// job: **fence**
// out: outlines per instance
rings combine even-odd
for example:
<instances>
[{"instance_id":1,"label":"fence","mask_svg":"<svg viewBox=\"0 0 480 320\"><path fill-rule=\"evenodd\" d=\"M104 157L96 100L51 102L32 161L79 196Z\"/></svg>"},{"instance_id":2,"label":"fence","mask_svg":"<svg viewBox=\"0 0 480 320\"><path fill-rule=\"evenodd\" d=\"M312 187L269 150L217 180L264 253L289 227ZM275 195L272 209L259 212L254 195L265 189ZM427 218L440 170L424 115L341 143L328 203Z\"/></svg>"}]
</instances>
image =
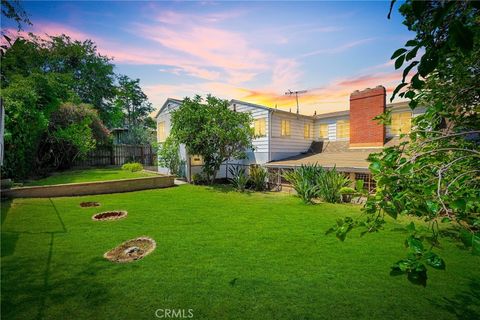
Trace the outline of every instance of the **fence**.
<instances>
[{"instance_id":1,"label":"fence","mask_svg":"<svg viewBox=\"0 0 480 320\"><path fill-rule=\"evenodd\" d=\"M89 153L85 158L75 160L74 165L75 167L96 166L110 166L108 165L120 166L128 162L137 162L141 163L145 166L156 166L157 162L157 156L151 145L109 145L105 146L97 146L97 148Z\"/></svg>"}]
</instances>

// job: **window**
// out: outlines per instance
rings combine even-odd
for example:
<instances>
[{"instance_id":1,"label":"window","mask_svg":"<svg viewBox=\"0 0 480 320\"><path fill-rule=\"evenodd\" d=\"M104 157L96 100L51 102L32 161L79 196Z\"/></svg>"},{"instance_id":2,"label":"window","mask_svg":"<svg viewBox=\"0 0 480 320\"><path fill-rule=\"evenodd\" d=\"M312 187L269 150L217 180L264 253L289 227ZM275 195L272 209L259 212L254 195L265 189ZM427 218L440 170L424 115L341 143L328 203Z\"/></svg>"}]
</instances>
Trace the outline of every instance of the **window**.
<instances>
[{"instance_id":1,"label":"window","mask_svg":"<svg viewBox=\"0 0 480 320\"><path fill-rule=\"evenodd\" d=\"M204 163L202 156L198 155L192 155L190 158L190 164L193 166L202 166Z\"/></svg>"},{"instance_id":2,"label":"window","mask_svg":"<svg viewBox=\"0 0 480 320\"><path fill-rule=\"evenodd\" d=\"M376 182L373 178L371 174L361 173L355 173L355 181L362 180L364 183L363 188L369 191L370 192L374 192L376 188Z\"/></svg>"},{"instance_id":3,"label":"window","mask_svg":"<svg viewBox=\"0 0 480 320\"><path fill-rule=\"evenodd\" d=\"M157 123L157 141L160 142L164 142L166 138L165 129L165 122L163 121Z\"/></svg>"},{"instance_id":4,"label":"window","mask_svg":"<svg viewBox=\"0 0 480 320\"><path fill-rule=\"evenodd\" d=\"M350 124L349 120L338 120L337 123L337 139L344 139L349 138L350 132Z\"/></svg>"},{"instance_id":5,"label":"window","mask_svg":"<svg viewBox=\"0 0 480 320\"><path fill-rule=\"evenodd\" d=\"M304 138L306 139L310 139L311 137L311 125L306 123L304 125Z\"/></svg>"},{"instance_id":6,"label":"window","mask_svg":"<svg viewBox=\"0 0 480 320\"><path fill-rule=\"evenodd\" d=\"M254 122L254 133L255 137L262 137L266 136L266 119L264 118L260 118L262 119L255 119Z\"/></svg>"},{"instance_id":7,"label":"window","mask_svg":"<svg viewBox=\"0 0 480 320\"><path fill-rule=\"evenodd\" d=\"M390 134L394 135L406 134L410 133L411 129L411 112L402 112L398 113L392 113L391 118Z\"/></svg>"},{"instance_id":8,"label":"window","mask_svg":"<svg viewBox=\"0 0 480 320\"><path fill-rule=\"evenodd\" d=\"M282 137L286 136L290 136L290 121L288 120L281 120L281 135Z\"/></svg>"},{"instance_id":9,"label":"window","mask_svg":"<svg viewBox=\"0 0 480 320\"><path fill-rule=\"evenodd\" d=\"M328 124L320 124L319 129L319 138L324 139L328 139Z\"/></svg>"}]
</instances>

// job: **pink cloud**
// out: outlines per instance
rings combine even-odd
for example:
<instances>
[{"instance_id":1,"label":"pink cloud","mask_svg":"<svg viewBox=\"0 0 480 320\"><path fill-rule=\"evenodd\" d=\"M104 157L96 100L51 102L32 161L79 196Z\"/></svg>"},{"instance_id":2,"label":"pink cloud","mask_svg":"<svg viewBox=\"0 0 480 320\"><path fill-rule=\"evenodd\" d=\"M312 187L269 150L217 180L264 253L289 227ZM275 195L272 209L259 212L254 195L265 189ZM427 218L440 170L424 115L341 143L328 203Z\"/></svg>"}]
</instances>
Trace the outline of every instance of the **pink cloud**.
<instances>
[{"instance_id":1,"label":"pink cloud","mask_svg":"<svg viewBox=\"0 0 480 320\"><path fill-rule=\"evenodd\" d=\"M151 86L147 86L145 89L150 99L158 105L162 105L166 98L172 97L181 99L186 96L192 96L195 94L205 94L210 93L226 99L230 99L234 98L270 107L277 107L284 110L295 110L296 105L295 98L290 96L286 96L277 90L266 89L260 90L256 90L240 87L218 82L206 82L198 84L164 85L162 84ZM391 93L396 84L401 80L401 72L392 72L388 73L377 73L336 80L320 88L313 88L306 93L299 96L300 113L310 115L315 112L319 114L349 109L349 98L351 93L356 90L362 90L368 87L374 87L378 85L384 85L387 89L387 93Z\"/></svg>"}]
</instances>

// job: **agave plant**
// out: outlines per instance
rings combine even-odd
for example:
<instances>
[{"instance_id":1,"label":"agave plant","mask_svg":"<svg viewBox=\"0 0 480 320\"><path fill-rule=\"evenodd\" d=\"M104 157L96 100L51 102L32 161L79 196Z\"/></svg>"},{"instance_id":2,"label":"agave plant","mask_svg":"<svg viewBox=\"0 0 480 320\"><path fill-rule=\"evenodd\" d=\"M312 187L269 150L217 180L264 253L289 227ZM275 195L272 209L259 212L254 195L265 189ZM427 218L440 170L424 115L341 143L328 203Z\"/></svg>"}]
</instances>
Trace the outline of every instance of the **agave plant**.
<instances>
[{"instance_id":1,"label":"agave plant","mask_svg":"<svg viewBox=\"0 0 480 320\"><path fill-rule=\"evenodd\" d=\"M230 166L229 171L232 176L233 177L229 179L232 185L236 190L240 192L244 192L246 188L247 183L249 182L249 178L247 174L245 169L237 166L235 167L231 167Z\"/></svg>"},{"instance_id":2,"label":"agave plant","mask_svg":"<svg viewBox=\"0 0 480 320\"><path fill-rule=\"evenodd\" d=\"M323 172L317 176L316 183L318 190L318 196L327 202L332 203L336 203L341 202L341 195L340 190L350 184L350 180L343 174L337 171L335 167L330 170L323 170Z\"/></svg>"},{"instance_id":3,"label":"agave plant","mask_svg":"<svg viewBox=\"0 0 480 320\"><path fill-rule=\"evenodd\" d=\"M266 189L266 183L268 175L268 173L266 169L261 166L257 165L251 165L250 168L250 176L253 183L256 191L262 191Z\"/></svg>"},{"instance_id":4,"label":"agave plant","mask_svg":"<svg viewBox=\"0 0 480 320\"><path fill-rule=\"evenodd\" d=\"M283 177L290 183L291 183L298 196L306 203L312 203L312 201L318 194L318 189L317 182L318 176L322 174L325 170L321 167L317 165L302 165L302 166L291 171L288 171L283 174Z\"/></svg>"}]
</instances>

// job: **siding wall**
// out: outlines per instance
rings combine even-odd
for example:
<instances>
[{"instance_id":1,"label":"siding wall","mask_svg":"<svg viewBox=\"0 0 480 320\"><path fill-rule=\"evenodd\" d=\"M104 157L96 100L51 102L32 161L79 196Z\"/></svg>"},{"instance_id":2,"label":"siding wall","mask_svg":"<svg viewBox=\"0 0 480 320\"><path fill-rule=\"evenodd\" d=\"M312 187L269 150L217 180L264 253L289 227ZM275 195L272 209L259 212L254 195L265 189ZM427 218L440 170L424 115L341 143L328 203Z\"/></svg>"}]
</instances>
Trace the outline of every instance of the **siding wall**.
<instances>
[{"instance_id":1,"label":"siding wall","mask_svg":"<svg viewBox=\"0 0 480 320\"><path fill-rule=\"evenodd\" d=\"M400 113L404 112L411 111L412 119L424 113L425 113L425 108L421 107L419 107L413 110L413 112L409 107L407 103L405 106L400 108L394 108L396 109L392 110L392 114L396 113ZM385 127L386 131L386 137L390 138L395 136L391 131L391 127L390 125L386 125Z\"/></svg>"},{"instance_id":2,"label":"siding wall","mask_svg":"<svg viewBox=\"0 0 480 320\"><path fill-rule=\"evenodd\" d=\"M162 121L165 122L165 137L168 137L170 133L171 129L171 114L170 114L172 110L179 106L178 104L171 102L169 106L163 110L161 114L159 114L156 120L157 124ZM180 159L184 161L185 161L185 166L179 170L182 173L186 173L188 172L187 163L188 163L187 156L184 145L180 145ZM164 174L170 174L169 169L165 167L160 167L159 165L158 170L158 172Z\"/></svg>"},{"instance_id":3,"label":"siding wall","mask_svg":"<svg viewBox=\"0 0 480 320\"><path fill-rule=\"evenodd\" d=\"M258 108L253 106L236 103L235 106L235 110L238 112L248 112L252 115L253 119L258 119L265 118L266 122L266 136L253 139L252 144L254 150L247 152L248 159L244 159L241 163L246 164L263 164L268 162L269 144L269 140L268 138L270 126L268 113L270 112L262 108ZM231 108L233 111L234 107L232 104Z\"/></svg>"},{"instance_id":4,"label":"siding wall","mask_svg":"<svg viewBox=\"0 0 480 320\"><path fill-rule=\"evenodd\" d=\"M316 141L325 140L320 137L320 127L323 123L328 125L328 136L329 136L328 140L332 141L341 140L347 141L349 139L337 139L336 136L336 125L337 121L342 120L349 120L349 116L335 116L337 117L326 118L316 119L314 123L314 138Z\"/></svg>"},{"instance_id":5,"label":"siding wall","mask_svg":"<svg viewBox=\"0 0 480 320\"><path fill-rule=\"evenodd\" d=\"M279 113L273 112L272 117L272 134L270 142L271 144L271 160L278 160L297 155L303 152L308 151L315 136L313 131L310 138L304 138L304 124L309 123L311 126L311 130L315 131L314 120L294 114ZM290 120L290 136L282 137L281 134L281 120Z\"/></svg>"}]
</instances>

